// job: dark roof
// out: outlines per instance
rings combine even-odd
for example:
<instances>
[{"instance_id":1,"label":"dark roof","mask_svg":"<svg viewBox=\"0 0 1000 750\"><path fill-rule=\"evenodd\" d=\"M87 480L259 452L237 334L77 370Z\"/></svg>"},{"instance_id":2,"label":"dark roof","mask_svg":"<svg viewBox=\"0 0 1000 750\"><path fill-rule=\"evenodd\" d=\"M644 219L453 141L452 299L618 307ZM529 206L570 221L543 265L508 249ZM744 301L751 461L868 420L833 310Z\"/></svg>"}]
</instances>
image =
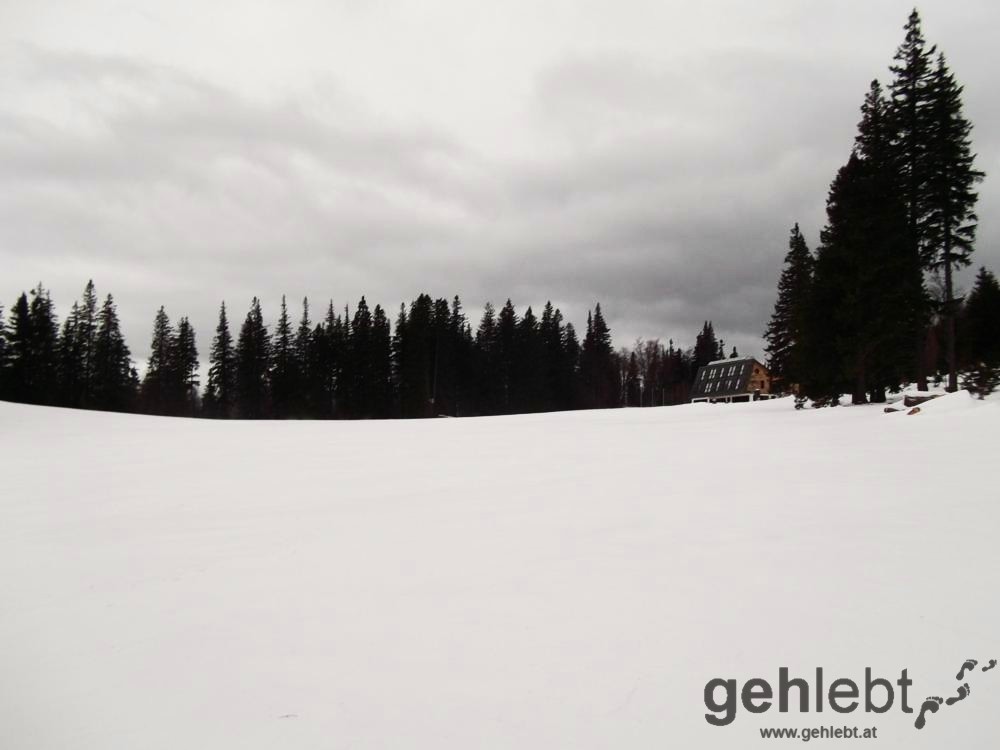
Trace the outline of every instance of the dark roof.
<instances>
[{"instance_id":1,"label":"dark roof","mask_svg":"<svg viewBox=\"0 0 1000 750\"><path fill-rule=\"evenodd\" d=\"M767 372L766 368L753 357L742 357L711 362L699 368L691 393L691 399L707 397L715 398L746 394L750 392L749 384L755 366Z\"/></svg>"}]
</instances>

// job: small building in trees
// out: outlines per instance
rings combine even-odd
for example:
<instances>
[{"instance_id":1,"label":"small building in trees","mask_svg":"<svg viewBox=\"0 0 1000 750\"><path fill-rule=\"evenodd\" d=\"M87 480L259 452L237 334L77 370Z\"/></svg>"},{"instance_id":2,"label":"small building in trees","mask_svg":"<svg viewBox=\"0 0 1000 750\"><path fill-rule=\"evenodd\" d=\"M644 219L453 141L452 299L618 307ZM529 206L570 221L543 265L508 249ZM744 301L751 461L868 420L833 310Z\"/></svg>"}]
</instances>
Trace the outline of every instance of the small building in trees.
<instances>
[{"instance_id":1,"label":"small building in trees","mask_svg":"<svg viewBox=\"0 0 1000 750\"><path fill-rule=\"evenodd\" d=\"M744 402L772 398L772 380L769 370L752 356L712 361L698 369L691 393L691 402Z\"/></svg>"}]
</instances>

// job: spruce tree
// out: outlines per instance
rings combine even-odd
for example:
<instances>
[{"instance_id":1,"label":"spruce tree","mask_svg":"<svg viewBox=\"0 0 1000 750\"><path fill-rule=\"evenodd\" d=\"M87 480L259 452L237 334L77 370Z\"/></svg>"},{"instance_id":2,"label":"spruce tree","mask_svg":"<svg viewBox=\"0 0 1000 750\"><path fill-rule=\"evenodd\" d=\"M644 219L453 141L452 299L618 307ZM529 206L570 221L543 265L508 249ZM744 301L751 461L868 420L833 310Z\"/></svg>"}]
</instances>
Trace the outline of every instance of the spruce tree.
<instances>
[{"instance_id":1,"label":"spruce tree","mask_svg":"<svg viewBox=\"0 0 1000 750\"><path fill-rule=\"evenodd\" d=\"M269 376L273 416L280 419L290 417L294 407L293 402L298 389L298 365L290 320L288 313L286 299L283 294L281 302L280 312L271 343L271 367Z\"/></svg>"},{"instance_id":2,"label":"spruce tree","mask_svg":"<svg viewBox=\"0 0 1000 750\"><path fill-rule=\"evenodd\" d=\"M372 318L370 354L371 359L370 370L372 382L371 391L371 416L383 419L392 415L394 402L392 384L392 350L390 324L384 310L380 305L376 305Z\"/></svg>"},{"instance_id":3,"label":"spruce tree","mask_svg":"<svg viewBox=\"0 0 1000 750\"><path fill-rule=\"evenodd\" d=\"M599 302L592 313L588 313L587 331L581 349L581 378L585 399L585 408L606 408L620 405L618 368L612 346L610 331L603 317Z\"/></svg>"},{"instance_id":4,"label":"spruce tree","mask_svg":"<svg viewBox=\"0 0 1000 750\"><path fill-rule=\"evenodd\" d=\"M406 349L408 338L407 331L408 325L407 314L405 304L401 303L398 312L392 336L391 346L392 350L392 373L394 390L396 397L393 414L397 416L405 416L405 405L407 384L406 375L409 368Z\"/></svg>"},{"instance_id":5,"label":"spruce tree","mask_svg":"<svg viewBox=\"0 0 1000 750\"><path fill-rule=\"evenodd\" d=\"M929 298L924 285L920 252L908 238L908 208L902 198L906 177L901 169L894 142L896 136L892 108L877 80L872 82L861 108L862 116L855 141L856 151L862 162L865 197L859 207L862 213L855 219L861 221L857 262L862 269L860 279L867 281L877 279L872 294L874 325L885 327L871 336L879 341L872 352L868 387L872 400L878 402L885 401L885 390L911 380L919 371L919 347L914 344L923 340L930 311Z\"/></svg>"},{"instance_id":6,"label":"spruce tree","mask_svg":"<svg viewBox=\"0 0 1000 750\"><path fill-rule=\"evenodd\" d=\"M865 98L853 153L833 182L827 203L827 220L814 266L812 291L809 295L798 368L804 394L820 400L833 398L849 389L854 403L885 400L885 393L918 373L917 342L923 341L929 310L917 237L924 220L916 221L914 205L907 202L907 185L913 173L899 156L897 120L877 81L873 81Z\"/></svg>"},{"instance_id":7,"label":"spruce tree","mask_svg":"<svg viewBox=\"0 0 1000 750\"><path fill-rule=\"evenodd\" d=\"M960 365L965 373L966 388L982 397L993 392L1000 381L1000 285L993 273L982 267L978 272L975 283L967 298L960 318L963 347Z\"/></svg>"},{"instance_id":8,"label":"spruce tree","mask_svg":"<svg viewBox=\"0 0 1000 750\"><path fill-rule=\"evenodd\" d=\"M199 364L195 338L195 332L187 317L181 317L178 322L176 333L171 342L170 349L171 401L175 406L175 413L192 417L197 411L198 406Z\"/></svg>"},{"instance_id":9,"label":"spruce tree","mask_svg":"<svg viewBox=\"0 0 1000 750\"><path fill-rule=\"evenodd\" d=\"M411 304L400 334L399 346L396 353L399 358L396 367L399 384L399 392L402 417L426 417L435 415L434 405L435 349L434 303L428 294L420 294Z\"/></svg>"},{"instance_id":10,"label":"spruce tree","mask_svg":"<svg viewBox=\"0 0 1000 750\"><path fill-rule=\"evenodd\" d=\"M4 388L6 398L15 402L29 402L32 395L31 370L31 344L32 338L30 309L27 295L23 291L9 312L10 318L6 336L7 340L7 363Z\"/></svg>"},{"instance_id":11,"label":"spruce tree","mask_svg":"<svg viewBox=\"0 0 1000 750\"><path fill-rule=\"evenodd\" d=\"M891 107L889 113L891 120L893 154L900 176L899 195L905 208L907 241L926 259L930 250L926 235L926 222L928 210L927 191L930 169L928 164L931 138L930 116L933 82L933 58L936 48L928 45L923 35L919 13L913 9L904 28L905 37L895 54L895 63L890 69L893 75L890 91Z\"/></svg>"},{"instance_id":12,"label":"spruce tree","mask_svg":"<svg viewBox=\"0 0 1000 750\"><path fill-rule=\"evenodd\" d=\"M450 416L460 416L474 412L474 389L472 381L474 377L473 352L473 344L471 328L465 315L459 295L454 295L448 317L447 339L450 356L450 375L448 397Z\"/></svg>"},{"instance_id":13,"label":"spruce tree","mask_svg":"<svg viewBox=\"0 0 1000 750\"><path fill-rule=\"evenodd\" d=\"M89 280L85 288L79 308L76 329L80 369L79 377L80 389L78 405L86 408L91 402L95 385L95 357L96 335L98 323L97 297L93 281Z\"/></svg>"},{"instance_id":14,"label":"spruce tree","mask_svg":"<svg viewBox=\"0 0 1000 750\"><path fill-rule=\"evenodd\" d=\"M254 297L247 315L241 328L236 347L236 406L239 417L247 419L260 419L266 417L269 413L268 375L270 362L270 343L258 298Z\"/></svg>"},{"instance_id":15,"label":"spruce tree","mask_svg":"<svg viewBox=\"0 0 1000 750\"><path fill-rule=\"evenodd\" d=\"M718 342L715 334L713 325L711 321L705 321L701 332L697 335L694 353L695 361L695 367L699 368L718 358Z\"/></svg>"},{"instance_id":16,"label":"spruce tree","mask_svg":"<svg viewBox=\"0 0 1000 750\"><path fill-rule=\"evenodd\" d=\"M545 348L540 333L538 320L529 306L517 324L512 365L513 410L517 413L529 413L542 410L545 405Z\"/></svg>"},{"instance_id":17,"label":"spruce tree","mask_svg":"<svg viewBox=\"0 0 1000 750\"><path fill-rule=\"evenodd\" d=\"M573 323L567 322L563 329L562 341L565 360L565 365L563 370L562 395L561 408L570 409L580 408L581 401L580 364L581 346Z\"/></svg>"},{"instance_id":18,"label":"spruce tree","mask_svg":"<svg viewBox=\"0 0 1000 750\"><path fill-rule=\"evenodd\" d=\"M931 270L943 272L945 297L943 311L946 327L946 353L949 377L948 390L957 390L956 318L957 308L955 299L953 275L955 270L970 265L977 225L975 206L978 197L974 186L984 178L984 173L974 168L975 157L971 148L971 124L963 115L961 98L963 91L948 68L943 55L939 55L933 72L929 112L931 145L928 159L927 220L926 234Z\"/></svg>"},{"instance_id":19,"label":"spruce tree","mask_svg":"<svg viewBox=\"0 0 1000 750\"><path fill-rule=\"evenodd\" d=\"M433 301L428 344L431 363L431 416L452 415L452 401L454 381L452 344L450 330L450 310L448 300L444 298L439 298Z\"/></svg>"},{"instance_id":20,"label":"spruce tree","mask_svg":"<svg viewBox=\"0 0 1000 750\"><path fill-rule=\"evenodd\" d=\"M97 409L113 411L127 411L132 409L135 395L133 388L131 354L122 334L116 308L112 295L107 294L98 316L94 342L93 359L93 377L92 406Z\"/></svg>"},{"instance_id":21,"label":"spruce tree","mask_svg":"<svg viewBox=\"0 0 1000 750\"><path fill-rule=\"evenodd\" d=\"M348 341L349 380L345 393L347 402L346 410L353 418L371 418L374 410L374 384L372 341L372 316L365 297L361 296L352 321Z\"/></svg>"},{"instance_id":22,"label":"spruce tree","mask_svg":"<svg viewBox=\"0 0 1000 750\"><path fill-rule=\"evenodd\" d=\"M309 369L312 374L314 395L312 400L316 405L318 415L322 418L331 418L338 415L338 393L344 390L340 381L345 380L346 336L344 321L337 315L332 301L330 300L323 323L314 330Z\"/></svg>"},{"instance_id":23,"label":"spruce tree","mask_svg":"<svg viewBox=\"0 0 1000 750\"><path fill-rule=\"evenodd\" d=\"M512 413L516 396L514 379L515 361L515 345L517 334L518 316L509 297L498 315L495 347L497 372L499 382L500 412L505 414Z\"/></svg>"},{"instance_id":24,"label":"spruce tree","mask_svg":"<svg viewBox=\"0 0 1000 750\"><path fill-rule=\"evenodd\" d=\"M309 315L309 305L308 298L303 298L301 318L296 333L293 346L295 359L297 366L297 389L293 399L293 411L296 416L304 416L315 417L315 405L313 399L313 382L315 375L312 371L312 326Z\"/></svg>"},{"instance_id":25,"label":"spruce tree","mask_svg":"<svg viewBox=\"0 0 1000 750\"><path fill-rule=\"evenodd\" d=\"M74 301L69 314L63 324L59 340L58 362L59 404L63 406L74 407L82 407L82 379L83 366L79 330L80 309L78 303Z\"/></svg>"},{"instance_id":26,"label":"spruce tree","mask_svg":"<svg viewBox=\"0 0 1000 750\"><path fill-rule=\"evenodd\" d=\"M565 408L561 390L564 386L566 359L563 343L563 328L561 312L552 305L551 301L546 301L539 323L539 335L542 354L542 409L547 411Z\"/></svg>"},{"instance_id":27,"label":"spruce tree","mask_svg":"<svg viewBox=\"0 0 1000 750\"><path fill-rule=\"evenodd\" d=\"M31 394L29 402L46 405L58 404L58 356L59 340L58 329L54 307L49 292L39 283L37 287L31 291L31 300L29 306L30 323L29 327L30 333L28 376Z\"/></svg>"},{"instance_id":28,"label":"spruce tree","mask_svg":"<svg viewBox=\"0 0 1000 750\"><path fill-rule=\"evenodd\" d=\"M885 388L899 385L912 361L912 344L925 323L926 305L919 265L913 246L906 239L904 206L883 187L882 178L872 164L854 153L833 182L827 207L828 225L824 228L816 261L813 288L807 313L803 382L805 394L815 399L830 399L849 389L854 403L884 400Z\"/></svg>"},{"instance_id":29,"label":"spruce tree","mask_svg":"<svg viewBox=\"0 0 1000 750\"><path fill-rule=\"evenodd\" d=\"M175 381L171 365L171 352L174 333L165 309L162 305L155 316L149 357L141 388L141 398L144 411L151 414L170 415L177 406L173 398L175 394L173 386Z\"/></svg>"},{"instance_id":30,"label":"spruce tree","mask_svg":"<svg viewBox=\"0 0 1000 750\"><path fill-rule=\"evenodd\" d=\"M203 404L203 409L207 416L218 418L232 418L234 409L236 368L235 353L224 300L220 306L219 318L214 339L210 351L208 376Z\"/></svg>"},{"instance_id":31,"label":"spruce tree","mask_svg":"<svg viewBox=\"0 0 1000 750\"><path fill-rule=\"evenodd\" d=\"M499 414L503 401L503 389L499 374L497 330L495 309L491 302L487 302L477 329L474 342L474 356L475 360L477 413L486 415Z\"/></svg>"}]
</instances>

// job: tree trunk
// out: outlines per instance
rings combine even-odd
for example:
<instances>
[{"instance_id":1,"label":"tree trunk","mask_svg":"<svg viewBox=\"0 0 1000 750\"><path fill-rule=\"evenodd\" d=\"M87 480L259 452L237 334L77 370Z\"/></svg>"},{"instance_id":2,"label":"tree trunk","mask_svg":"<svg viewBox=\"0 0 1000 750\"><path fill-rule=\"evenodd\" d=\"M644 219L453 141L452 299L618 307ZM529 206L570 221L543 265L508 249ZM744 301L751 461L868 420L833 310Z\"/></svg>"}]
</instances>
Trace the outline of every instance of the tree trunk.
<instances>
[{"instance_id":1,"label":"tree trunk","mask_svg":"<svg viewBox=\"0 0 1000 750\"><path fill-rule=\"evenodd\" d=\"M957 377L955 315L952 270L951 243L950 233L946 231L944 253L945 268L946 316L946 353L949 373L947 391L954 392L958 390Z\"/></svg>"},{"instance_id":2,"label":"tree trunk","mask_svg":"<svg viewBox=\"0 0 1000 750\"><path fill-rule=\"evenodd\" d=\"M852 404L864 404L868 403L867 399L867 395L865 371L865 365L861 361L857 366L855 374L855 381L852 396Z\"/></svg>"},{"instance_id":3,"label":"tree trunk","mask_svg":"<svg viewBox=\"0 0 1000 750\"><path fill-rule=\"evenodd\" d=\"M926 354L929 331L925 330L922 334L917 351L917 369L916 380L918 391L928 391L927 369L927 359Z\"/></svg>"}]
</instances>

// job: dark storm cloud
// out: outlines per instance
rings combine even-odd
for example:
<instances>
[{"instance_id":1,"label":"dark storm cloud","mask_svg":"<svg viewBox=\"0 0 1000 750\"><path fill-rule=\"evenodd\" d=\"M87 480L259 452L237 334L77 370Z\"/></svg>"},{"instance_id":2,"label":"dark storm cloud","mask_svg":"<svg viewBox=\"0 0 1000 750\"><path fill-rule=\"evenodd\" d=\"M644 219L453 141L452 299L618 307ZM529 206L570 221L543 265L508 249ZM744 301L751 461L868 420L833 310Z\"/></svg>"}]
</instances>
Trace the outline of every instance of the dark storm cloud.
<instances>
[{"instance_id":1,"label":"dark storm cloud","mask_svg":"<svg viewBox=\"0 0 1000 750\"><path fill-rule=\"evenodd\" d=\"M814 245L829 180L848 154L867 81L887 71L853 55L743 48L676 56L665 62L626 52L563 55L534 71L515 156L475 144L445 124L396 117L351 94L330 76L279 95L254 95L177 68L130 57L59 51L21 44L0 72L0 94L18 106L0 108L0 300L9 304L16 292L42 278L64 310L90 277L117 297L134 353L144 357L153 312L162 303L173 316L191 315L205 357L219 299L229 301L232 322L238 325L251 295L260 295L272 319L281 294L312 298L315 315L328 297L351 307L362 293L391 310L423 290L441 297L459 292L473 317L487 300L537 306L551 298L580 326L593 303L601 300L620 345L637 336L669 338L688 346L704 319L711 317L727 342L758 353L791 223L798 220ZM958 74L970 84L967 100L982 168L998 172L997 105L985 94L988 77L976 69ZM986 183L980 212L984 219L977 261L997 266L996 192Z\"/></svg>"}]
</instances>

